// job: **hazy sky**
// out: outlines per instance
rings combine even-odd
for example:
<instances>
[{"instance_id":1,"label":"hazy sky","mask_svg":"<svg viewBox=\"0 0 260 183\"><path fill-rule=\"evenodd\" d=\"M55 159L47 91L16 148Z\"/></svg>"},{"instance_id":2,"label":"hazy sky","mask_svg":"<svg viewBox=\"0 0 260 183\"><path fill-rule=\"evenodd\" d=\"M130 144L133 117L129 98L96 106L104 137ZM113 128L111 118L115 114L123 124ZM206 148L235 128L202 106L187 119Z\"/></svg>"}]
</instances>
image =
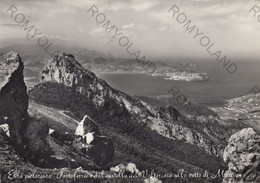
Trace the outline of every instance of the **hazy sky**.
<instances>
[{"instance_id":1,"label":"hazy sky","mask_svg":"<svg viewBox=\"0 0 260 183\"><path fill-rule=\"evenodd\" d=\"M169 10L174 4L178 6L181 12L187 15L187 20L191 20L191 25L196 25L210 40L214 45L214 51L222 50L225 55L229 58L249 57L254 58L260 58L260 24L249 11L256 3L260 8L260 1L246 0L41 0L0 0L0 40L12 38L26 40L26 32L16 23L7 10L11 5L15 5L19 13L23 13L26 18L30 20L30 24L35 25L48 39L54 41L59 39L91 49L101 50L102 52L116 56L125 57L129 56L123 47L119 45L117 37L112 38L113 34L106 31L102 25L97 23L95 19L91 17L91 13L86 11L93 5L96 5L101 13L105 15L107 20L110 20L112 25L115 25L121 33L129 38L130 42L133 42L132 50L141 50L142 54L149 58L158 57L168 57L172 58L181 57L211 57L204 47L201 46L198 39L193 38L194 34L188 33L183 26L184 24L178 23Z\"/></svg>"}]
</instances>

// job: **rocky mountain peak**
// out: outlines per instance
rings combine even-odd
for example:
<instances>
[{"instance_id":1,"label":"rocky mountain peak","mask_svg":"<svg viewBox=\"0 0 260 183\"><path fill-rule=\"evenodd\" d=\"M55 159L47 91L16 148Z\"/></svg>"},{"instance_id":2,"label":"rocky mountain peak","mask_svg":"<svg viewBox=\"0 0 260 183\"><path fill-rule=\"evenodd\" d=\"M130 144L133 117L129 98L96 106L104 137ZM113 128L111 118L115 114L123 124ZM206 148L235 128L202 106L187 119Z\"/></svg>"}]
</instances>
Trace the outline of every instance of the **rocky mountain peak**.
<instances>
[{"instance_id":1,"label":"rocky mountain peak","mask_svg":"<svg viewBox=\"0 0 260 183\"><path fill-rule=\"evenodd\" d=\"M112 99L118 103L124 103L123 105L127 107L129 110L133 110L132 104L137 102L137 100L133 101L134 100L122 92L117 91L111 87L103 80L98 78L95 74L81 66L82 65L75 60L73 55L67 54L63 54L63 56L55 55L50 58L46 66L41 73L40 78L40 83L45 83L49 82L54 83L59 83L71 88L76 91L83 95L95 105L99 107L104 106L108 101L110 104ZM119 105L122 106L122 104Z\"/></svg>"},{"instance_id":2,"label":"rocky mountain peak","mask_svg":"<svg viewBox=\"0 0 260 183\"><path fill-rule=\"evenodd\" d=\"M76 61L73 55L64 53L62 56L56 55L52 56L48 61L46 66L41 73L40 78L40 82L54 82L61 83L67 86L72 87L83 93L88 89L89 85L93 80L96 76L91 72L82 67L81 64Z\"/></svg>"}]
</instances>

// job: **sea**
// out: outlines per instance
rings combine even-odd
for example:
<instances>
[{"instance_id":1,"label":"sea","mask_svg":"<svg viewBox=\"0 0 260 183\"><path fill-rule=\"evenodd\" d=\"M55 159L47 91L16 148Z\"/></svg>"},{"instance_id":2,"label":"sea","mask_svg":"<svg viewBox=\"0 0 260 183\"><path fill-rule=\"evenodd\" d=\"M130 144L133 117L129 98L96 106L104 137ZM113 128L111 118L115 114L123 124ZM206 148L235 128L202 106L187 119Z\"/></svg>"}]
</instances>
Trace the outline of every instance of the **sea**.
<instances>
[{"instance_id":1,"label":"sea","mask_svg":"<svg viewBox=\"0 0 260 183\"><path fill-rule=\"evenodd\" d=\"M197 60L188 62L196 65L188 68L190 70L198 72L206 72L210 80L197 82L189 81L184 81L164 80L164 78L160 76L154 76L142 74L126 74L118 73L116 74L112 73L97 75L100 77L113 87L133 96L150 96L154 97L159 96L167 96L169 95L168 91L173 87L177 87L180 92L176 95L184 94L192 103L201 104L210 107L216 107L223 106L227 100L249 94L250 90L255 86L260 89L260 60L251 60L247 61L243 60L232 61L237 65L237 71L232 74L228 73L222 65L222 64L204 60L202 61Z\"/></svg>"}]
</instances>

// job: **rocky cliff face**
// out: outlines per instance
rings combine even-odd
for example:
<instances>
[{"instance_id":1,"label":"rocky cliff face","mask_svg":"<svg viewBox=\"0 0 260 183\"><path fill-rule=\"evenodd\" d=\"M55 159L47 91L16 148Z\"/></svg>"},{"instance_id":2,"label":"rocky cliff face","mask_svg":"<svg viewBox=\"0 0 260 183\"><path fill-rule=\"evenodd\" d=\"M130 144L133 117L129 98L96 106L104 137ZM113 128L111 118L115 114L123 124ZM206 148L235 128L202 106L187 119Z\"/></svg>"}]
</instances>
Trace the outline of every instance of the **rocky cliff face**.
<instances>
[{"instance_id":1,"label":"rocky cliff face","mask_svg":"<svg viewBox=\"0 0 260 183\"><path fill-rule=\"evenodd\" d=\"M23 64L18 54L13 52L9 52L11 53L5 55L1 57L0 64L0 115L3 123L7 123L9 126L10 134L12 141L16 147L21 151L23 150L22 135L22 129L24 121L27 116L28 100L27 90L23 78Z\"/></svg>"},{"instance_id":2,"label":"rocky cliff face","mask_svg":"<svg viewBox=\"0 0 260 183\"><path fill-rule=\"evenodd\" d=\"M138 100L110 87L106 82L96 77L95 74L84 68L76 61L72 55L63 54L63 56L56 55L50 58L40 77L41 84L32 89L30 92L32 98L38 101L44 101L48 103L61 103L50 92L50 90L61 90L61 89L53 88L55 86L47 83L59 83L68 87L72 90L76 91L80 94L85 96L83 100L87 106L86 112L90 117L96 121L108 123L108 122L117 123L117 128L125 132L129 132L133 131L133 123L137 123L143 126L147 126L151 129L168 138L183 140L188 143L196 145L210 154L222 156L221 149L224 149L223 140L217 137L217 133L220 131L224 132L224 134L228 134L225 127L218 127L214 129L208 126L215 123L208 124L195 121L191 122L187 120L180 120L180 115L174 107L158 108L152 106L142 101ZM48 98L42 99L43 95L43 91L48 93ZM96 115L96 111L103 112L101 117ZM73 104L67 104L63 101L62 107ZM215 129L219 130L218 132L214 132ZM77 114L82 117L83 114ZM76 101L75 100L70 102L72 103ZM74 106L76 109L78 106Z\"/></svg>"},{"instance_id":3,"label":"rocky cliff face","mask_svg":"<svg viewBox=\"0 0 260 183\"><path fill-rule=\"evenodd\" d=\"M73 55L65 54L63 54L63 57L57 55L52 58L54 59L49 59L47 64L45 68L42 72L40 78L40 82L53 81L64 84L64 85L69 86L74 88L78 91L83 94L87 92L94 78L95 77L93 73L89 72L85 69L75 60Z\"/></svg>"},{"instance_id":4,"label":"rocky cliff face","mask_svg":"<svg viewBox=\"0 0 260 183\"><path fill-rule=\"evenodd\" d=\"M24 82L23 73L24 66L18 54L14 52L9 53L1 57L0 66L0 115L2 120L1 123L7 123L9 131L11 140L16 150L23 155L28 159L35 163L44 163L43 159L47 154L45 153L49 151L46 139L48 129L41 119L37 119L33 117L30 117L27 111L28 107L28 100L27 89Z\"/></svg>"},{"instance_id":5,"label":"rocky cliff face","mask_svg":"<svg viewBox=\"0 0 260 183\"><path fill-rule=\"evenodd\" d=\"M229 140L228 146L225 148L223 156L224 160L228 165L229 169L225 173L225 178L223 179L223 183L233 182L236 183L242 182L247 183L260 182L260 136L251 128L246 128L232 135Z\"/></svg>"}]
</instances>

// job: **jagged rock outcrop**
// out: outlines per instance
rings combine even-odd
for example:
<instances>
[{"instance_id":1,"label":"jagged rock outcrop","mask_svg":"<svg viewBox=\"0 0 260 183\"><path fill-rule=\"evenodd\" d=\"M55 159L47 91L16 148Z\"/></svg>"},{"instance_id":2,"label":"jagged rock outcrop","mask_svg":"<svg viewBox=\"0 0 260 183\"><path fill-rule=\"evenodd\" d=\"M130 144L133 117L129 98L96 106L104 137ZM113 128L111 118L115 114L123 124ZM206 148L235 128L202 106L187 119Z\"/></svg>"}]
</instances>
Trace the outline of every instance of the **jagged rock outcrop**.
<instances>
[{"instance_id":1,"label":"jagged rock outcrop","mask_svg":"<svg viewBox=\"0 0 260 183\"><path fill-rule=\"evenodd\" d=\"M87 140L88 142L87 138L88 138L87 134L93 134L93 136L94 136L100 135L100 132L98 128L98 124L89 117L90 116L85 115L83 119L79 124L75 132L76 135L81 136L82 136L83 139L86 139L86 143L91 144L90 143L90 142L88 143ZM95 140L94 139L90 140L89 138L89 141Z\"/></svg>"},{"instance_id":2,"label":"jagged rock outcrop","mask_svg":"<svg viewBox=\"0 0 260 183\"><path fill-rule=\"evenodd\" d=\"M113 160L114 152L114 150L113 143L108 139L104 136L101 136L98 128L98 124L89 117L86 114L83 119L79 124L75 132L76 135L79 136L81 144L80 149L83 153L85 153L98 165L102 167L103 167L107 164Z\"/></svg>"},{"instance_id":3,"label":"jagged rock outcrop","mask_svg":"<svg viewBox=\"0 0 260 183\"><path fill-rule=\"evenodd\" d=\"M22 135L22 124L27 116L28 100L27 89L24 82L23 77L23 64L18 54L14 52L11 52L2 56L0 62L0 114L2 123L6 123L9 125L10 135L12 141L17 149L21 151L23 150Z\"/></svg>"},{"instance_id":4,"label":"jagged rock outcrop","mask_svg":"<svg viewBox=\"0 0 260 183\"><path fill-rule=\"evenodd\" d=\"M27 89L24 80L23 71L24 67L21 59L18 54L14 52L11 52L2 56L0 62L0 109L1 123L7 123L9 127L10 137L14 147L28 159L32 161L37 164L41 161L44 163L43 158L44 156L47 160L45 153L49 151L46 139L47 134L45 124L39 119L33 118L35 117L30 117L27 111L28 107L28 100Z\"/></svg>"},{"instance_id":5,"label":"jagged rock outcrop","mask_svg":"<svg viewBox=\"0 0 260 183\"><path fill-rule=\"evenodd\" d=\"M65 85L85 96L85 101L89 103L89 107L93 110L104 109L107 113L102 115L109 115L114 117L114 121L121 117L128 118L132 116L139 118L147 118L150 116L154 118L160 117L157 110L143 102L140 101L112 88L104 81L95 76L95 74L88 70L82 67L72 56L65 54L62 56L55 55L49 59L47 65L42 72L40 78L40 82L43 83L49 82L60 83ZM135 122L143 124L148 122L145 120L139 120ZM33 93L38 86L37 86L29 92L33 94ZM174 113L166 115L169 117L173 117ZM169 112L167 108L167 110L162 112ZM172 118L167 120L173 120Z\"/></svg>"},{"instance_id":6,"label":"jagged rock outcrop","mask_svg":"<svg viewBox=\"0 0 260 183\"><path fill-rule=\"evenodd\" d=\"M223 183L227 183L231 182L238 183L242 182L245 183L251 183L260 182L260 135L255 132L253 128L246 128L234 134L230 137L229 142L227 146L224 151L223 157L224 161L228 164L229 169L225 173Z\"/></svg>"},{"instance_id":7,"label":"jagged rock outcrop","mask_svg":"<svg viewBox=\"0 0 260 183\"><path fill-rule=\"evenodd\" d=\"M159 114L161 118L171 118L175 120L178 120L180 116L180 113L172 106L166 106L168 107L162 108L163 107L159 108Z\"/></svg>"},{"instance_id":8,"label":"jagged rock outcrop","mask_svg":"<svg viewBox=\"0 0 260 183\"><path fill-rule=\"evenodd\" d=\"M78 91L83 94L87 92L91 83L91 82L94 78L95 77L93 73L88 72L75 60L73 55L67 54L63 54L63 57L57 56L53 57L56 59L49 59L47 64L45 68L41 73L40 80L40 82L53 81L64 84L64 85L69 86L74 88Z\"/></svg>"}]
</instances>

